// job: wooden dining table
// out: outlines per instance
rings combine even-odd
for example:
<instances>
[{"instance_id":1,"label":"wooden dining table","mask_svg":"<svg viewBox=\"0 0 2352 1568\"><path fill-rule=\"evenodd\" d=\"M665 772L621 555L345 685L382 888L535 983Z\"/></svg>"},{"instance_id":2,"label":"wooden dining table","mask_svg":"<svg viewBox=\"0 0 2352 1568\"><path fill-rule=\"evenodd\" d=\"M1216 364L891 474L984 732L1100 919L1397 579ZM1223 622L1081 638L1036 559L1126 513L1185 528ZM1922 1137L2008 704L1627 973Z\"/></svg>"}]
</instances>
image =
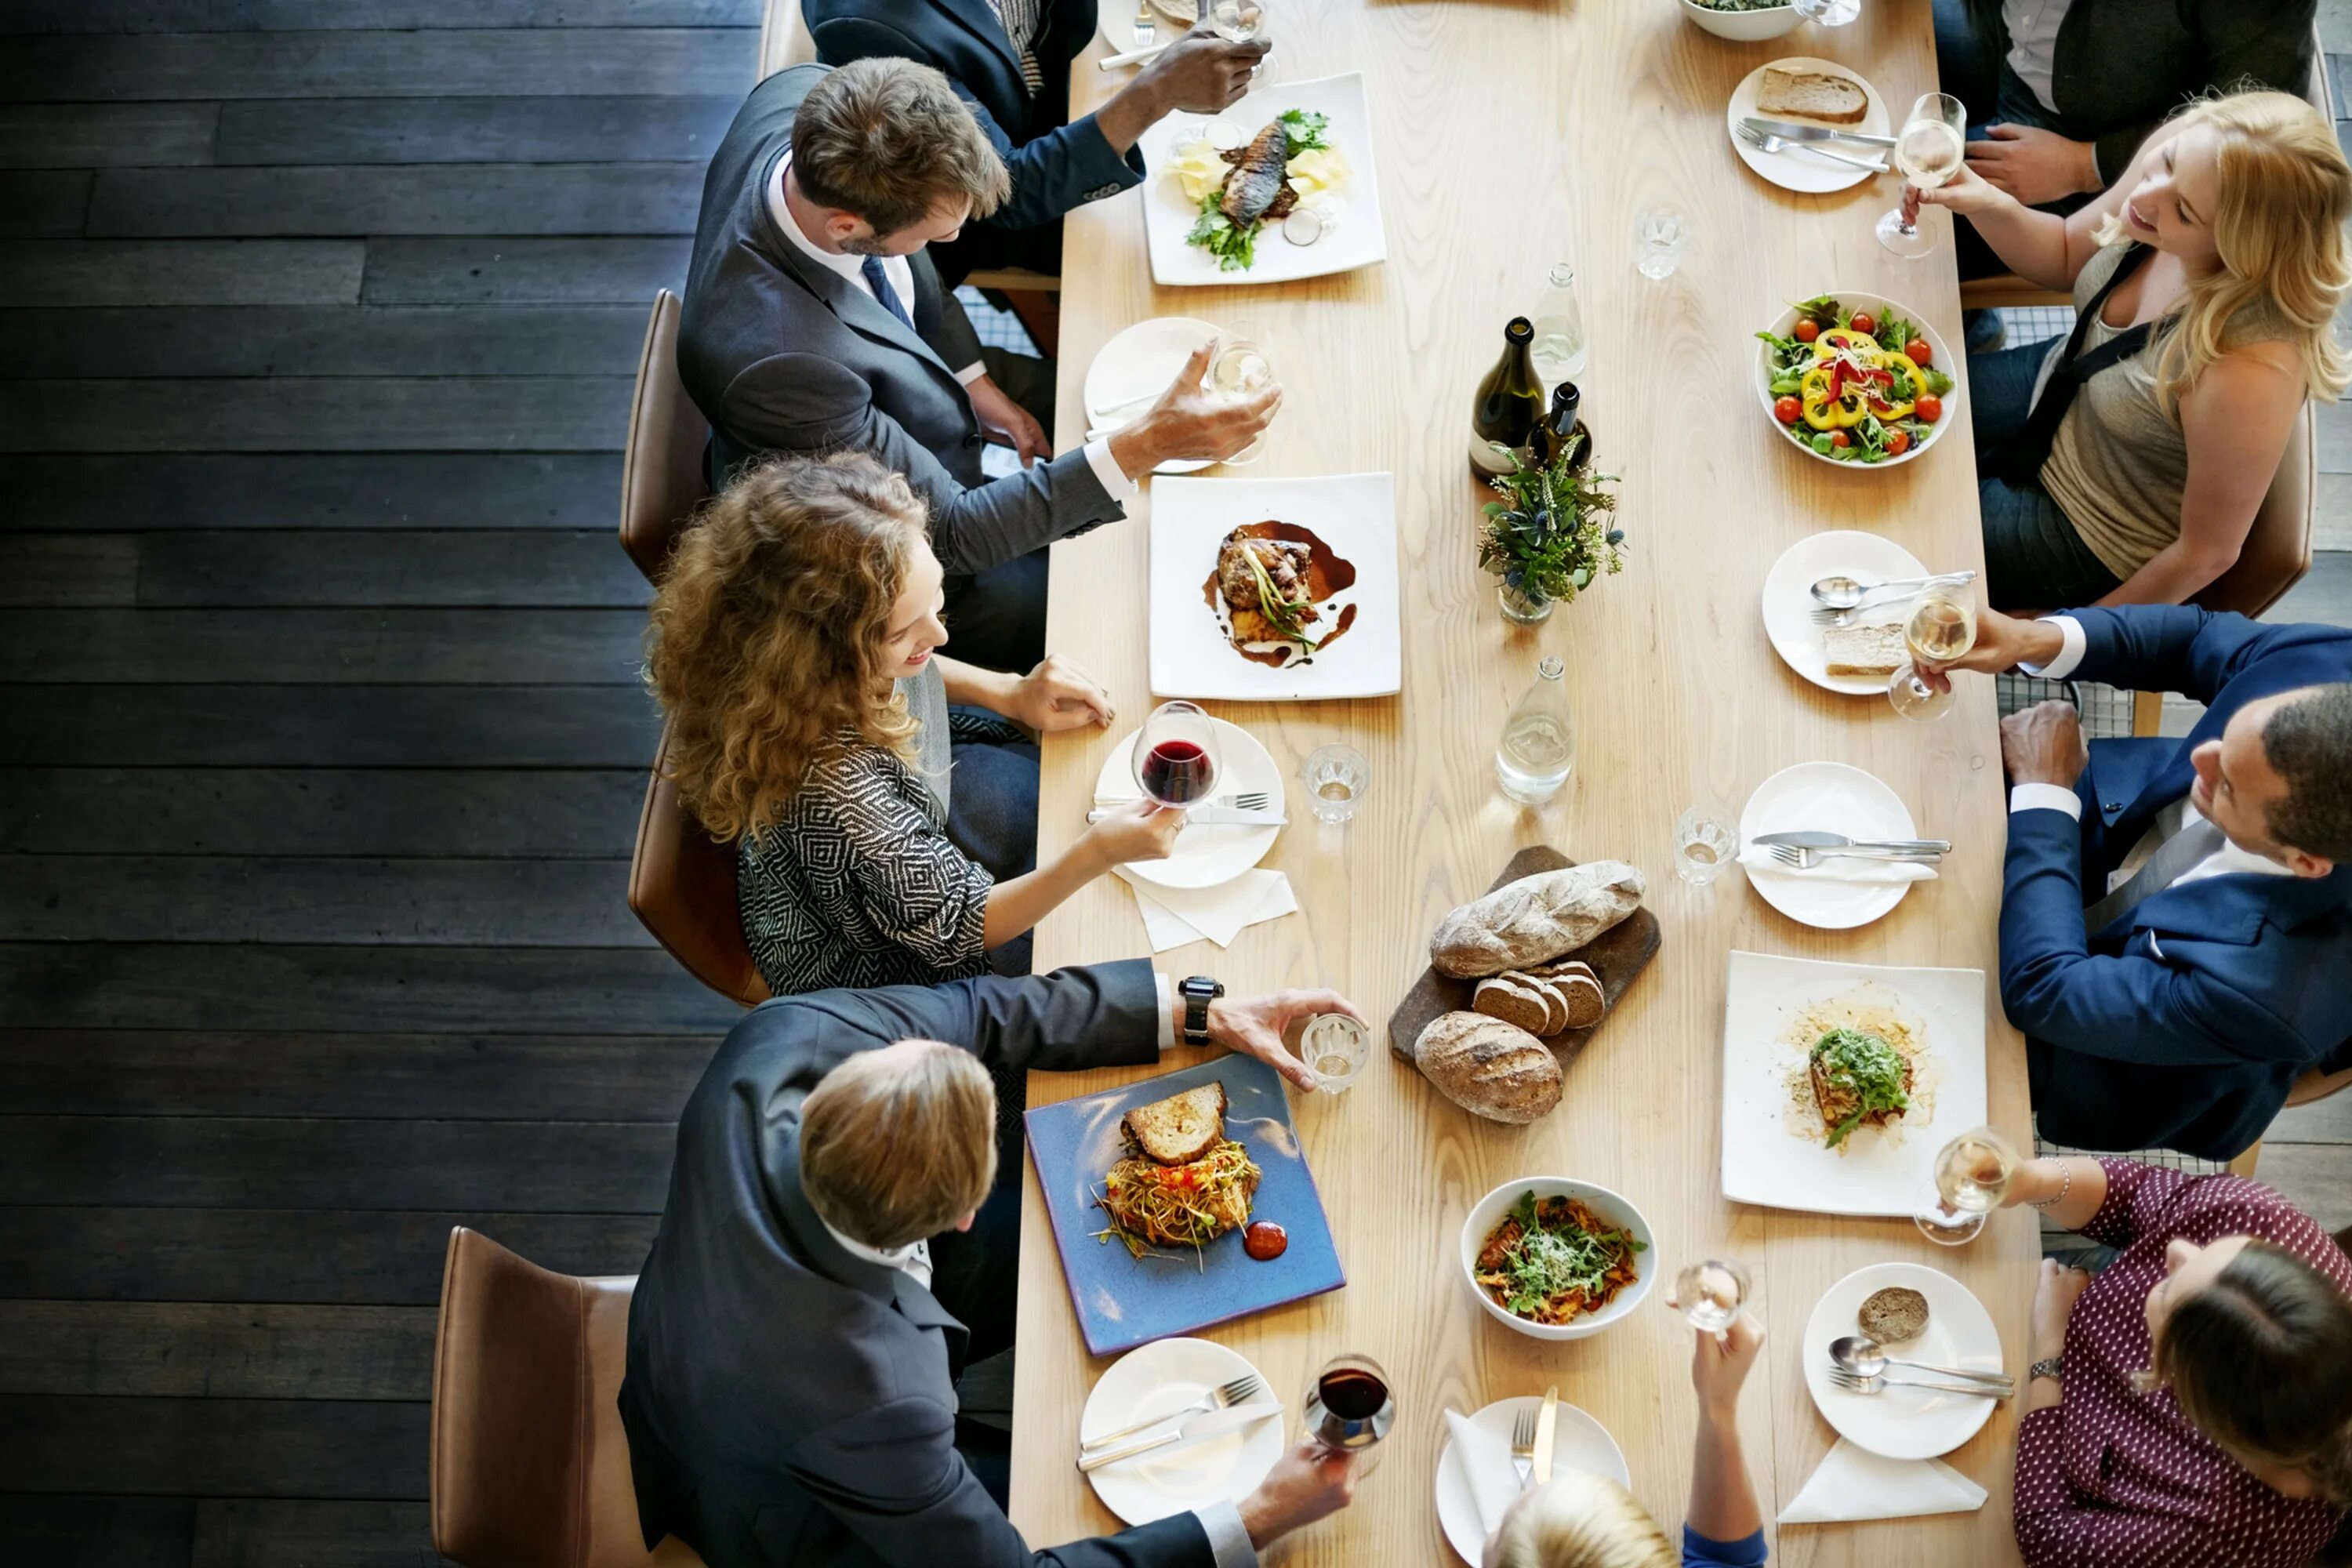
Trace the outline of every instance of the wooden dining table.
<instances>
[{"instance_id":1,"label":"wooden dining table","mask_svg":"<svg viewBox=\"0 0 2352 1568\"><path fill-rule=\"evenodd\" d=\"M1829 195L1792 195L1751 174L1727 140L1725 104L1746 73L1785 55L1822 56L1862 73L1897 121L1936 80L1928 0L1866 0L1857 23L1741 45L1700 31L1675 0L1271 0L1276 83L1361 71L1370 109L1386 262L1308 282L1156 288L1146 257L1143 190L1081 207L1066 219L1057 442L1081 438L1083 374L1110 335L1150 316L1250 317L1262 331L1285 400L1252 477L1392 473L1402 589L1402 691L1384 700L1210 706L1261 740L1290 774L1290 824L1265 860L1294 886L1297 913L1156 957L1166 974L1212 973L1236 994L1327 984L1352 998L1385 1045L1387 1018L1424 966L1432 928L1530 844L1642 867L1664 946L1567 1074L1564 1102L1530 1126L1504 1126L1470 1115L1386 1049L1345 1095L1293 1094L1296 1120L1349 1279L1343 1289L1201 1331L1253 1361L1297 1415L1309 1375L1335 1352L1368 1352L1392 1375L1398 1419L1352 1507L1275 1549L1286 1564L1427 1564L1451 1560L1432 1497L1444 1415L1555 1385L1615 1436L1643 1504L1677 1532L1691 1477L1693 1330L1662 1299L1588 1340L1541 1343L1487 1319L1458 1273L1457 1237L1472 1203L1503 1181L1545 1173L1597 1182L1632 1199L1656 1232L1655 1270L1724 1253L1748 1263L1769 1339L1739 1406L1739 1428L1777 1562L1789 1565L2014 1563L2010 1502L2019 1404L2009 1402L1946 1460L1989 1492L1977 1511L1864 1523L1773 1526L1836 1438L1805 1391L1799 1344L1809 1313L1831 1284L1864 1265L1906 1259L1947 1270L1990 1309L2008 1369L2021 1374L2039 1245L2031 1212L2003 1212L1968 1247L1934 1247L1905 1218L1848 1218L1727 1202L1719 1162L1726 966L1731 951L1983 971L1990 1119L2030 1148L2024 1052L2001 1016L1995 978L2005 809L1993 682L1962 676L1953 713L1933 723L1809 684L1775 656L1759 613L1764 574L1788 546L1824 529L1867 530L1942 571L1984 564L1964 387L1950 424L1915 462L1866 471L1830 466L1798 452L1758 404L1752 335L1792 301L1840 288L1892 297L1956 347L1963 336L1948 219L1926 216L1939 247L1917 262L1885 253L1873 228L1899 190L1890 176ZM1618 477L1627 563L1530 632L1507 624L1474 552L1483 491L1466 468L1472 392L1556 261L1572 263L1591 346L1583 405L1601 468ZM1939 875L1861 930L1818 931L1776 913L1734 868L1706 889L1675 879L1675 819L1694 801L1738 805L1776 770L1820 758L1865 768L1902 795L1922 833L1956 843ZM1107 751L1148 711L1148 498L1123 521L1054 546L1048 644L1108 687L1118 722L1045 741L1039 849L1050 855L1079 832ZM1025 1172L1011 1517L1038 1546L1118 1528L1073 1466L1081 1405L1111 1361L1086 1353L1034 1169ZM1565 660L1580 750L1569 787L1539 811L1499 795L1493 756L1505 719L1548 653ZM1148 952L1130 890L1102 878L1037 929L1038 970ZM1314 822L1295 770L1325 742L1352 743L1371 764L1360 813L1342 828ZM1663 203L1680 208L1693 235L1674 275L1654 282L1635 270L1636 214ZM1157 1068L1030 1076L1033 1107L1202 1058L1181 1050ZM1074 114L1116 89L1100 37L1075 67Z\"/></svg>"}]
</instances>

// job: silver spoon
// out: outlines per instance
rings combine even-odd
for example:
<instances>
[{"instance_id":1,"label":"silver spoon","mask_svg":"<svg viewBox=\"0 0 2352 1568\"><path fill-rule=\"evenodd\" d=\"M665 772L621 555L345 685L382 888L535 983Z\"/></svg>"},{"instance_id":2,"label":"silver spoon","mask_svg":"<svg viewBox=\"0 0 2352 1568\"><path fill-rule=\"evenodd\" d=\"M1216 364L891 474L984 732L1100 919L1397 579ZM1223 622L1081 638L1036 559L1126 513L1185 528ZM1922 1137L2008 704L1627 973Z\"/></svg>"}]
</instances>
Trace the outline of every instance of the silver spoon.
<instances>
[{"instance_id":1,"label":"silver spoon","mask_svg":"<svg viewBox=\"0 0 2352 1568\"><path fill-rule=\"evenodd\" d=\"M1857 580L1844 575L1832 575L1822 578L1812 584L1810 590L1812 597L1824 607L1834 610L1847 610L1857 606L1866 590Z\"/></svg>"},{"instance_id":2,"label":"silver spoon","mask_svg":"<svg viewBox=\"0 0 2352 1568\"><path fill-rule=\"evenodd\" d=\"M1832 1341L1828 1349L1834 1363L1843 1370L1862 1379L1878 1378L1890 1366L1897 1366L1935 1375L1981 1384L2013 1393L2014 1382L2006 1373L1942 1367L1889 1357L1878 1342L1865 1335L1845 1336Z\"/></svg>"}]
</instances>

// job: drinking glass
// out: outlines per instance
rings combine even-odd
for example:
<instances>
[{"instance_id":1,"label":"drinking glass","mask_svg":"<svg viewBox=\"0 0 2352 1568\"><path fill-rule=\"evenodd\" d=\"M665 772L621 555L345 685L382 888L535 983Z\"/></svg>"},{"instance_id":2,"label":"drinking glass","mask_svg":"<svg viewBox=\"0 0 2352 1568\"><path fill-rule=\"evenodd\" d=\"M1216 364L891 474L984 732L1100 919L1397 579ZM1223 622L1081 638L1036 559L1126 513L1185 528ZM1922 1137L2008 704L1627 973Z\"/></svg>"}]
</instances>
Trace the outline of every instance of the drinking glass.
<instances>
[{"instance_id":1,"label":"drinking glass","mask_svg":"<svg viewBox=\"0 0 2352 1568\"><path fill-rule=\"evenodd\" d=\"M1637 216L1635 227L1637 269L1644 278L1660 282L1675 274L1688 240L1691 225L1682 212L1668 205L1645 209Z\"/></svg>"},{"instance_id":2,"label":"drinking glass","mask_svg":"<svg viewBox=\"0 0 2352 1568\"><path fill-rule=\"evenodd\" d=\"M1685 1317L1700 1331L1720 1335L1736 1321L1751 1288L1748 1270L1735 1259L1710 1258L1684 1266L1676 1279L1674 1300Z\"/></svg>"},{"instance_id":3,"label":"drinking glass","mask_svg":"<svg viewBox=\"0 0 2352 1568\"><path fill-rule=\"evenodd\" d=\"M1921 660L1947 664L1969 652L1977 637L1977 617L1972 597L1966 584L1941 584L1923 592L1914 603L1904 626L1908 658L1890 679L1888 689L1893 707L1906 718L1924 721L1941 719L1951 708L1951 691L1934 689L1922 679L1916 666Z\"/></svg>"},{"instance_id":4,"label":"drinking glass","mask_svg":"<svg viewBox=\"0 0 2352 1568\"><path fill-rule=\"evenodd\" d=\"M1306 1434L1324 1450L1352 1456L1357 1476L1368 1475L1378 1461L1380 1442L1393 1424L1396 1410L1387 1373L1369 1356L1350 1353L1335 1357L1320 1369L1307 1389L1302 1408Z\"/></svg>"},{"instance_id":5,"label":"drinking glass","mask_svg":"<svg viewBox=\"0 0 2352 1568\"><path fill-rule=\"evenodd\" d=\"M1320 747L1306 759L1299 774L1307 790L1311 811L1319 821L1334 826L1351 820L1369 789L1370 767L1362 754L1351 746L1335 743Z\"/></svg>"},{"instance_id":6,"label":"drinking glass","mask_svg":"<svg viewBox=\"0 0 2352 1568\"><path fill-rule=\"evenodd\" d=\"M1316 1079L1319 1090L1336 1093L1348 1089L1370 1060L1370 1036L1363 1023L1343 1013L1328 1013L1311 1018L1300 1034L1296 1052Z\"/></svg>"},{"instance_id":7,"label":"drinking glass","mask_svg":"<svg viewBox=\"0 0 2352 1568\"><path fill-rule=\"evenodd\" d=\"M1856 19L1861 11L1861 0L1794 0L1794 8L1802 18L1825 26L1843 26Z\"/></svg>"},{"instance_id":8,"label":"drinking glass","mask_svg":"<svg viewBox=\"0 0 2352 1568\"><path fill-rule=\"evenodd\" d=\"M1203 709L1191 701L1173 700L1156 708L1139 731L1132 752L1133 773L1141 793L1163 806L1181 808L1202 803L1212 795L1222 768L1213 721Z\"/></svg>"},{"instance_id":9,"label":"drinking glass","mask_svg":"<svg viewBox=\"0 0 2352 1568\"><path fill-rule=\"evenodd\" d=\"M1235 403L1252 399L1272 384L1273 374L1263 332L1253 321L1240 321L1224 324L1215 340L1206 380L1209 393L1223 400ZM1245 449L1223 460L1230 466L1254 462L1264 451L1264 436Z\"/></svg>"},{"instance_id":10,"label":"drinking glass","mask_svg":"<svg viewBox=\"0 0 2352 1568\"><path fill-rule=\"evenodd\" d=\"M1268 37L1270 34L1270 22L1265 0L1208 0L1201 16L1217 36L1231 43L1244 44ZM1253 81L1263 80L1268 62L1263 58L1251 71Z\"/></svg>"},{"instance_id":11,"label":"drinking glass","mask_svg":"<svg viewBox=\"0 0 2352 1568\"><path fill-rule=\"evenodd\" d=\"M1576 291L1573 269L1564 261L1551 267L1534 313L1531 356L1538 375L1549 384L1574 380L1584 373L1589 360L1586 330Z\"/></svg>"},{"instance_id":12,"label":"drinking glass","mask_svg":"<svg viewBox=\"0 0 2352 1568\"><path fill-rule=\"evenodd\" d=\"M1724 809L1709 802L1686 807L1678 819L1675 826L1676 872L1685 882L1695 887L1708 887L1728 866L1737 854L1737 835Z\"/></svg>"},{"instance_id":13,"label":"drinking glass","mask_svg":"<svg viewBox=\"0 0 2352 1568\"><path fill-rule=\"evenodd\" d=\"M1945 93L1927 93L1918 99L1899 133L1893 159L1912 187L1924 190L1938 188L1959 172L1965 160L1966 110L1959 100ZM1888 252L1909 258L1922 258L1935 249L1934 239L1905 216L1902 201L1881 217L1876 226L1877 239Z\"/></svg>"},{"instance_id":14,"label":"drinking glass","mask_svg":"<svg viewBox=\"0 0 2352 1568\"><path fill-rule=\"evenodd\" d=\"M1987 1216L2005 1194L2021 1161L2016 1150L1994 1127L1981 1126L1953 1138L1937 1154L1934 1169L1937 1200L1914 1215L1921 1233L1940 1245L1958 1246L1973 1239L1984 1227Z\"/></svg>"}]
</instances>

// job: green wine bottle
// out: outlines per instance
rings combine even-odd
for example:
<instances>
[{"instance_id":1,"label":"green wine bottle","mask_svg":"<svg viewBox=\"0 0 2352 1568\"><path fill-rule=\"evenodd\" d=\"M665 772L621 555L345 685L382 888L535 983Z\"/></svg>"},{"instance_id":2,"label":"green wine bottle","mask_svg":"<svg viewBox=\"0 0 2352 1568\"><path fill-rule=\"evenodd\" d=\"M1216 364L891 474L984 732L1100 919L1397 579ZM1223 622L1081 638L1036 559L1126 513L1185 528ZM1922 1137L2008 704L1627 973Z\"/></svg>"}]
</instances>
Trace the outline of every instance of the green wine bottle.
<instances>
[{"instance_id":1,"label":"green wine bottle","mask_svg":"<svg viewBox=\"0 0 2352 1568\"><path fill-rule=\"evenodd\" d=\"M1565 454L1570 468L1580 468L1591 459L1592 435L1580 416L1580 392L1574 383L1563 382L1554 389L1549 411L1538 423L1529 438L1530 464L1548 468Z\"/></svg>"},{"instance_id":2,"label":"green wine bottle","mask_svg":"<svg viewBox=\"0 0 2352 1568\"><path fill-rule=\"evenodd\" d=\"M1526 317L1515 317L1506 325L1503 354L1478 384L1468 458L1474 474L1487 478L1513 472L1512 453L1526 447L1544 412L1543 392L1531 360L1532 326Z\"/></svg>"}]
</instances>

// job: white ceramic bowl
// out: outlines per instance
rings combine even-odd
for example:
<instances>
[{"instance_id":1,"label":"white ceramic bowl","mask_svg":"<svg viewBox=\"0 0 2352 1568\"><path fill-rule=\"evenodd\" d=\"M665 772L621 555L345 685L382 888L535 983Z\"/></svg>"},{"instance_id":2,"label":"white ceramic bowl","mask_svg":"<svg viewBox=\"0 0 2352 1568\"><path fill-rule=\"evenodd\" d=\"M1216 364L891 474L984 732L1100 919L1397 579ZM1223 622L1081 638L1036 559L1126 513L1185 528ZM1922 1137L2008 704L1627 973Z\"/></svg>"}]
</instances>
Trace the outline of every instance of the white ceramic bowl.
<instances>
[{"instance_id":1,"label":"white ceramic bowl","mask_svg":"<svg viewBox=\"0 0 2352 1568\"><path fill-rule=\"evenodd\" d=\"M1564 1177L1536 1175L1513 1180L1490 1191L1473 1207L1459 1237L1459 1266L1465 1287L1487 1315L1522 1334L1547 1341L1569 1341L1594 1335L1629 1314L1648 1296L1658 1260L1654 1238L1645 1217L1629 1200L1605 1187ZM1580 1315L1566 1325L1542 1325L1513 1314L1496 1303L1475 1281L1475 1260L1487 1237L1523 1193L1532 1191L1541 1199L1564 1195L1580 1200L1600 1216L1623 1226L1644 1247L1637 1255L1635 1279L1599 1312Z\"/></svg>"},{"instance_id":2,"label":"white ceramic bowl","mask_svg":"<svg viewBox=\"0 0 2352 1568\"><path fill-rule=\"evenodd\" d=\"M1849 311L1865 311L1883 320L1889 312L1912 323L1932 347L1931 365L1952 380L1951 390L1942 395L1943 413L1931 436L1897 457L1885 458L1874 463L1823 457L1808 444L1791 439L1774 414L1769 346L1759 339L1751 362L1751 381L1765 418L1783 444L1813 460L1851 471L1878 471L1905 464L1942 444L1942 432L1963 416L1961 368L1941 336L1926 321L1922 313L1896 300L1861 290L1832 289L1824 291ZM1775 336L1789 337L1799 315L1793 303L1777 317L1768 328Z\"/></svg>"},{"instance_id":3,"label":"white ceramic bowl","mask_svg":"<svg viewBox=\"0 0 2352 1568\"><path fill-rule=\"evenodd\" d=\"M1720 11L1697 4L1693 0L1677 0L1686 17L1705 31L1735 41L1759 41L1780 37L1794 29L1802 19L1790 3L1768 9L1743 11Z\"/></svg>"}]
</instances>

